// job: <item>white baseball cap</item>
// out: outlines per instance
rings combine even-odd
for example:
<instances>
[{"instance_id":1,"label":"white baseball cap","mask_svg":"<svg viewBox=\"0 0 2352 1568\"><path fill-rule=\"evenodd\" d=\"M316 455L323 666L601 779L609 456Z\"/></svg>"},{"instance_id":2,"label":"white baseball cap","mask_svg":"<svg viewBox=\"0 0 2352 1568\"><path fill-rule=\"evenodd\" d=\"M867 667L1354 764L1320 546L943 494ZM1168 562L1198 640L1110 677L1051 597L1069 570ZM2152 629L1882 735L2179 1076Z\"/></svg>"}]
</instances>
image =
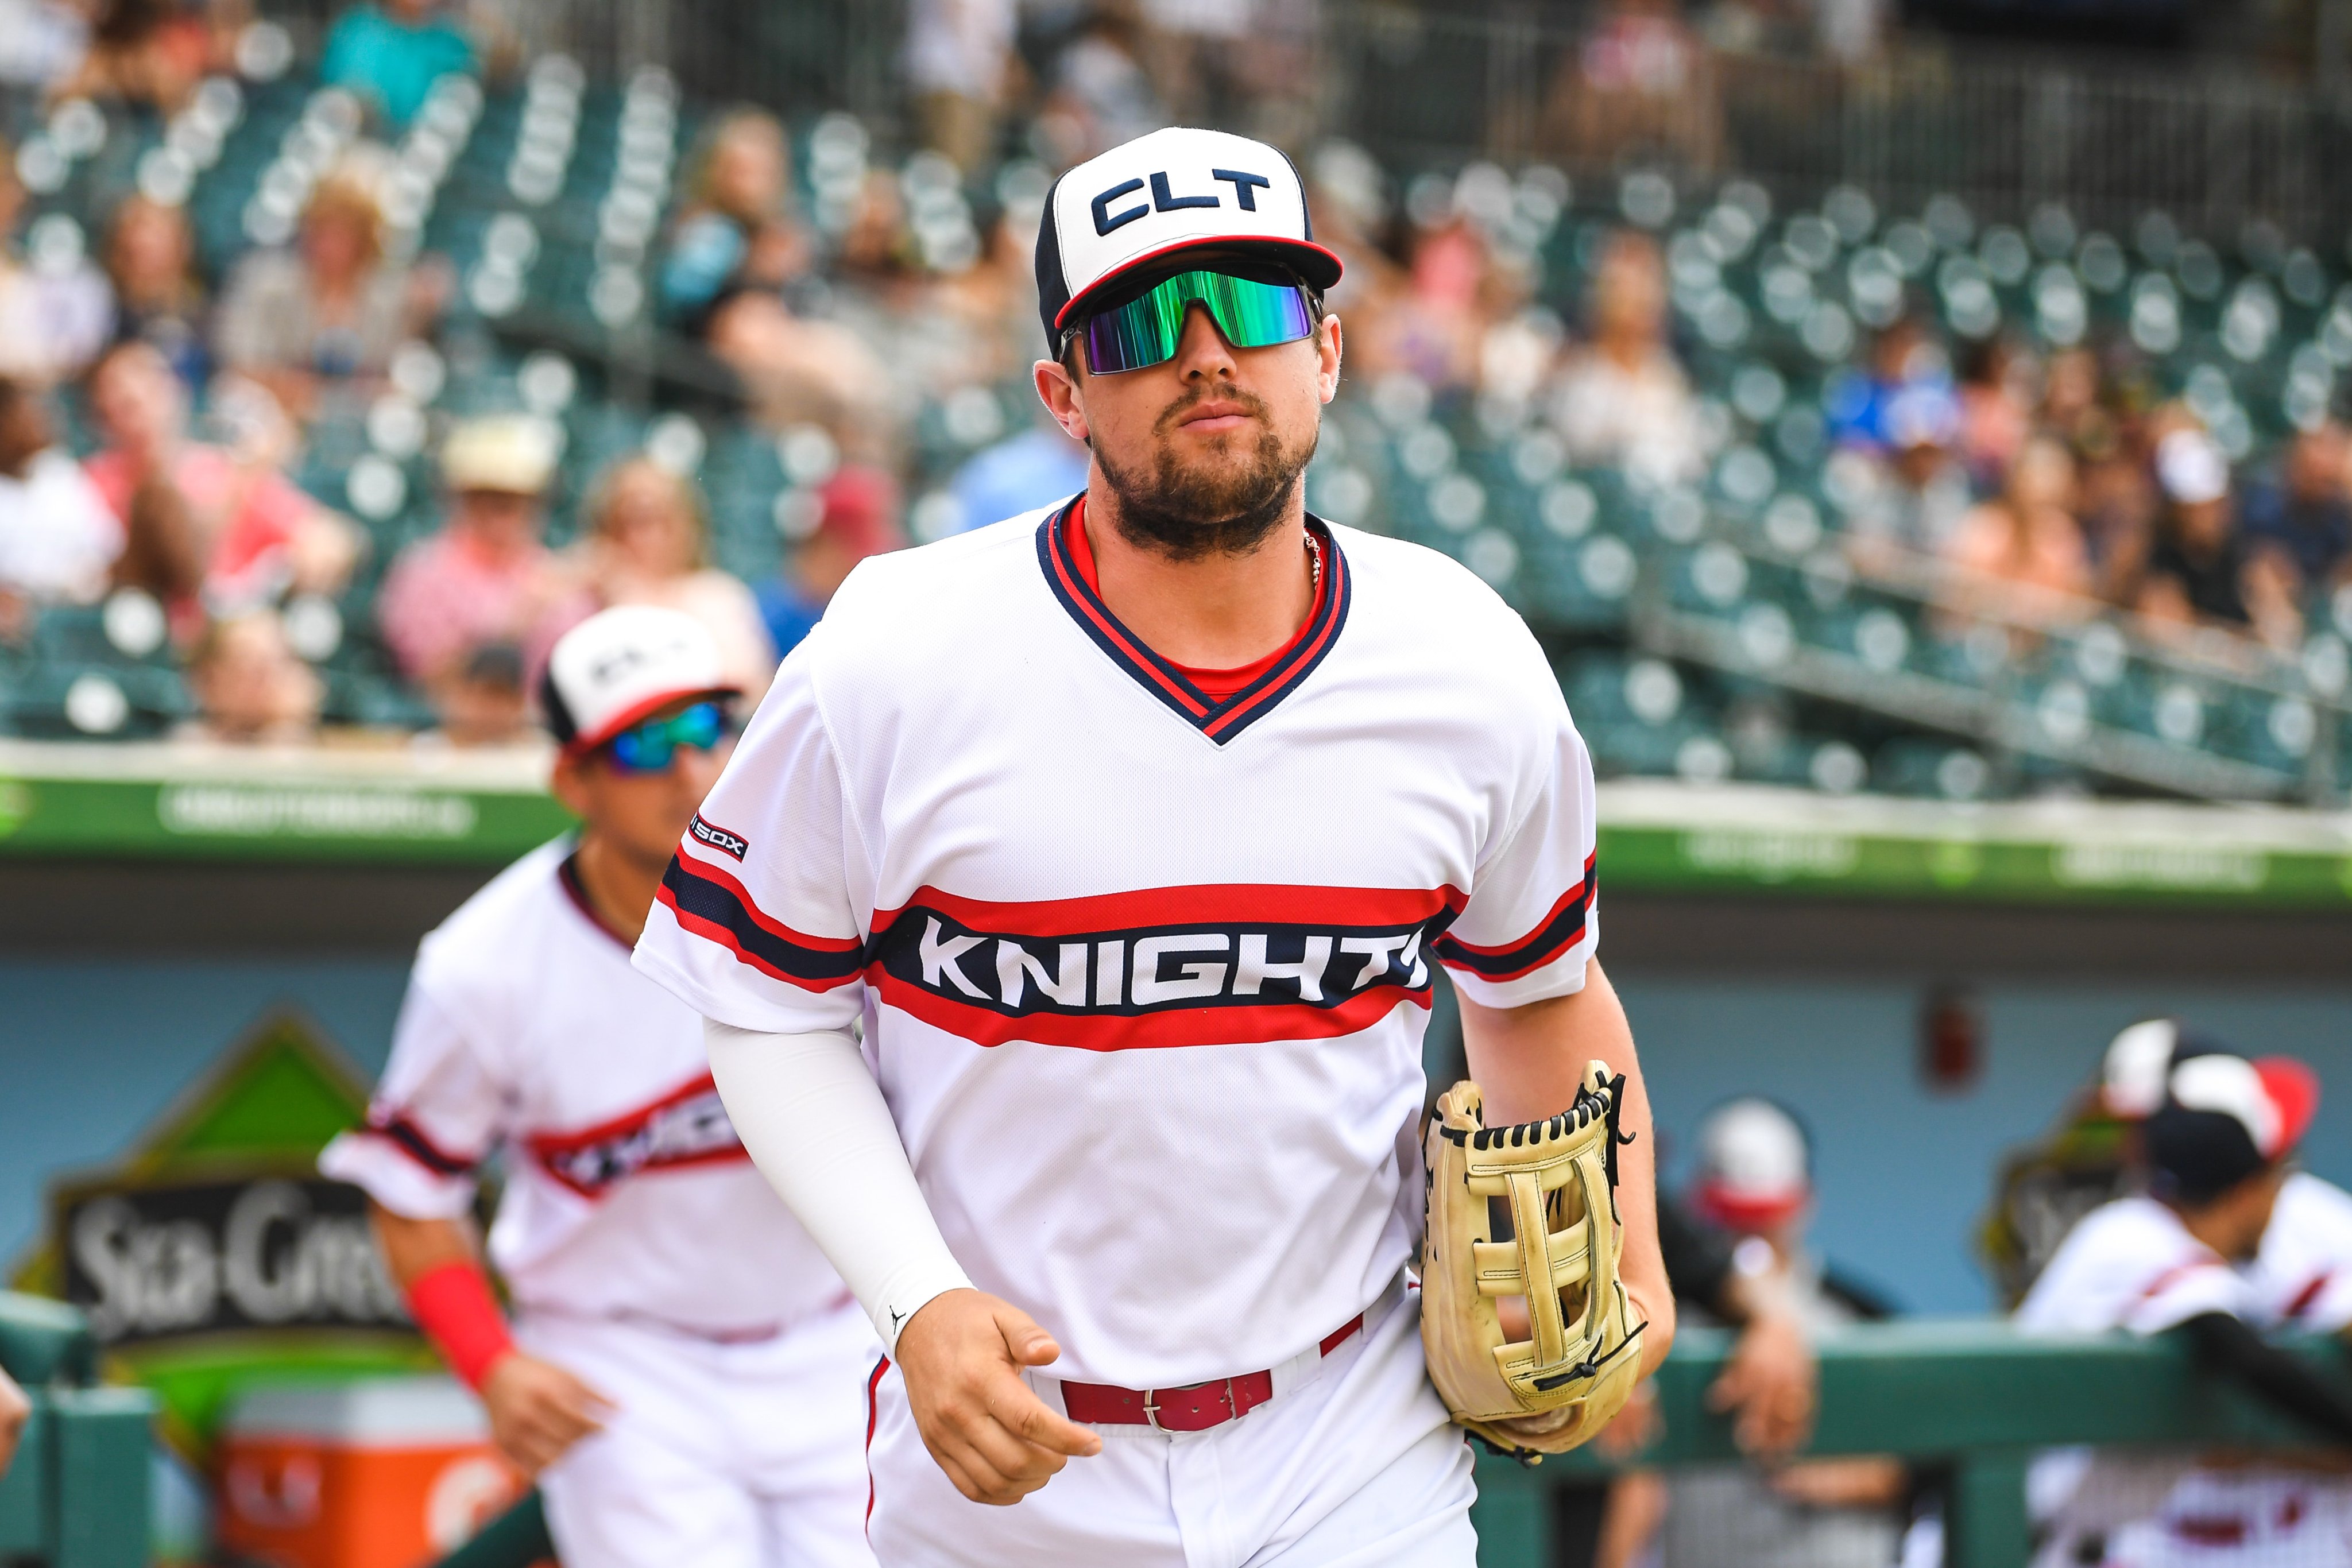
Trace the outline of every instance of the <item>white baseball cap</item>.
<instances>
[{"instance_id":1,"label":"white baseball cap","mask_svg":"<svg viewBox=\"0 0 2352 1568\"><path fill-rule=\"evenodd\" d=\"M2230 476L2227 457L2214 440L2201 430L2180 428L2168 433L2158 442L2155 465L2162 489L2174 502L2184 505L2199 505L2221 499L2228 493Z\"/></svg>"},{"instance_id":2,"label":"white baseball cap","mask_svg":"<svg viewBox=\"0 0 2352 1568\"><path fill-rule=\"evenodd\" d=\"M1231 246L1255 251L1289 267L1316 290L1328 289L1340 279L1341 258L1313 240L1303 183L1286 154L1265 143L1223 131L1171 126L1129 141L1064 172L1048 193L1034 255L1041 317L1049 342L1056 345L1092 294L1181 250L1204 246Z\"/></svg>"},{"instance_id":3,"label":"white baseball cap","mask_svg":"<svg viewBox=\"0 0 2352 1568\"><path fill-rule=\"evenodd\" d=\"M622 606L601 611L566 632L553 646L541 686L541 699L549 727L568 755L582 756L666 706L691 697L740 695L741 687L723 674L718 646L701 624L679 611L652 606Z\"/></svg>"},{"instance_id":4,"label":"white baseball cap","mask_svg":"<svg viewBox=\"0 0 2352 1568\"><path fill-rule=\"evenodd\" d=\"M1811 1197L1810 1158L1806 1134L1791 1115L1768 1100L1744 1097L1710 1113L1698 1132L1699 1166L1696 1195L1698 1206L1711 1218L1733 1231L1761 1230L1782 1221L1798 1212Z\"/></svg>"}]
</instances>

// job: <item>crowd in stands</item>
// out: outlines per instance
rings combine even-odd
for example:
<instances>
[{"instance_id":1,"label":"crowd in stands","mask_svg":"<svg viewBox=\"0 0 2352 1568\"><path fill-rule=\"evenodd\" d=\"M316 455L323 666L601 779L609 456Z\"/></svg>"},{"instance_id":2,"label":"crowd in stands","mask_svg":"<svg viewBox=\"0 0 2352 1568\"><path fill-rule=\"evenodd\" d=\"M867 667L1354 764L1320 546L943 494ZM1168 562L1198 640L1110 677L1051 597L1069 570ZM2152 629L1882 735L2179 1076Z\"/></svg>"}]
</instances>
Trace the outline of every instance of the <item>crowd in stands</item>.
<instances>
[{"instance_id":1,"label":"crowd in stands","mask_svg":"<svg viewBox=\"0 0 2352 1568\"><path fill-rule=\"evenodd\" d=\"M358 131L310 186L285 241L205 261L186 204L140 182L99 195L88 256L26 217L21 158L0 162L0 626L21 643L44 603L93 603L129 590L153 601L186 674L190 731L234 741L313 734L323 703L292 608L381 581L359 624L453 744L500 742L527 733L537 672L555 635L603 605L669 603L706 622L753 692L864 556L1052 502L1084 484L1086 458L1021 392L1037 349L1030 246L1055 171L1180 113L1282 135L1284 50L1312 29L1280 5L1079 5L1051 29L1017 26L1011 5L917 5L907 48L923 148L888 169L853 120L788 125L763 108L687 111L677 177L646 256L649 321L731 372L743 422L780 438L798 486L779 504L773 571L723 570L694 452L620 452L600 474L560 479L561 434L535 412L438 419L439 526L387 545L303 465L318 431L373 416L407 346L444 334L465 306L457 267L397 238L387 217L388 147L425 112L436 80L508 68L509 47L431 0L391 0L346 9L326 36L315 79L350 91ZM1687 278L1686 242L1751 253L1780 215L1754 184L1723 186L1701 229L1674 229L1675 187L1639 174L1593 198L1547 165L1396 174L1303 124L1288 128L1311 186L1316 231L1348 264L1329 303L1347 325L1348 402L1399 396L1512 442L1540 434L1570 471L1611 469L1641 490L1704 486L1746 425L1821 470L1855 570L1930 582L1938 627L1994 623L2015 652L2056 631L2115 614L2189 648L2295 650L2352 566L2352 446L2322 397L2275 452L2180 392L2125 331L1958 330L1918 263L1855 322L1840 308L1812 388L1752 398L1706 315L1724 291ZM116 114L171 112L252 47L220 14L124 6L146 30L98 31L17 118L50 126L91 101ZM1576 69L1648 82L1681 20L1646 0L1608 12ZM917 454L943 418L961 455L946 472Z\"/></svg>"}]
</instances>

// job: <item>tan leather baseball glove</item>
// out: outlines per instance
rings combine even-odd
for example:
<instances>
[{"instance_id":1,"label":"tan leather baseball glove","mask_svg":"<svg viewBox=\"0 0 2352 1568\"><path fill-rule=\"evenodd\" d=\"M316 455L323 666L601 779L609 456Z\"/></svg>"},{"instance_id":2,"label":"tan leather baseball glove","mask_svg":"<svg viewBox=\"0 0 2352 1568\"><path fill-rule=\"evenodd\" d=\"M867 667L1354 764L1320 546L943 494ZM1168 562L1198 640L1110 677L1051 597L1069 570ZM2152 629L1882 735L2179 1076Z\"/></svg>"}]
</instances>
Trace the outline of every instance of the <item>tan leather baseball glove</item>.
<instances>
[{"instance_id":1,"label":"tan leather baseball glove","mask_svg":"<svg viewBox=\"0 0 2352 1568\"><path fill-rule=\"evenodd\" d=\"M1617 1273L1622 1242L1614 1197L1619 1108L1624 1081L1593 1061L1571 1109L1546 1121L1493 1129L1483 1125L1481 1090L1465 1080L1442 1096L1426 1135L1427 1218L1423 1260L1423 1335L1431 1378L1459 1425L1527 1462L1579 1446L1595 1436L1628 1400L1639 1378L1641 1330ZM1496 1308L1506 1297L1525 1298L1530 1339L1508 1339Z\"/></svg>"}]
</instances>

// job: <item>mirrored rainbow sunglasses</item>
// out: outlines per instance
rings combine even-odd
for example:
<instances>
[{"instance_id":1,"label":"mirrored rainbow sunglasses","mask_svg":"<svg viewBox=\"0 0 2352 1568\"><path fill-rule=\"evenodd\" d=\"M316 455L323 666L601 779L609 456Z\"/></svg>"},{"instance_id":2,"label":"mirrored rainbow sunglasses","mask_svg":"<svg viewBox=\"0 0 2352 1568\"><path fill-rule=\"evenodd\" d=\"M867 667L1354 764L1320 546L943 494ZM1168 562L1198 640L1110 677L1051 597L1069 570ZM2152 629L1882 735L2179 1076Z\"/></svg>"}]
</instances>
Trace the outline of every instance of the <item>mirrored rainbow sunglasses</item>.
<instances>
[{"instance_id":1,"label":"mirrored rainbow sunglasses","mask_svg":"<svg viewBox=\"0 0 2352 1568\"><path fill-rule=\"evenodd\" d=\"M706 751L715 748L733 729L725 706L717 701L701 701L667 717L648 720L614 734L602 747L616 771L634 774L658 773L669 768L681 747Z\"/></svg>"},{"instance_id":2,"label":"mirrored rainbow sunglasses","mask_svg":"<svg viewBox=\"0 0 2352 1568\"><path fill-rule=\"evenodd\" d=\"M1142 369L1167 361L1175 355L1190 305L1202 303L1228 344L1237 349L1263 348L1300 340L1314 333L1316 315L1306 287L1294 281L1273 282L1215 270L1189 270L1170 276L1133 298L1095 312L1074 330L1086 346L1087 364L1093 374L1105 375Z\"/></svg>"}]
</instances>

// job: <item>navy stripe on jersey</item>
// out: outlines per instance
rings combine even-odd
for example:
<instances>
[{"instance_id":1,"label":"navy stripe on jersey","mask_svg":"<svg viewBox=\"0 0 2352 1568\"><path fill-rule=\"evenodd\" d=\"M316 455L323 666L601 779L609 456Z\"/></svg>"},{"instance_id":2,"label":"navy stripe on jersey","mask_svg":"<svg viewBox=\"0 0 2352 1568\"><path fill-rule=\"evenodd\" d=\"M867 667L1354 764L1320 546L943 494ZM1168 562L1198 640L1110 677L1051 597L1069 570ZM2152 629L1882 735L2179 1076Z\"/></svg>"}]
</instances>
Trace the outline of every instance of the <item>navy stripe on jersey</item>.
<instances>
[{"instance_id":1,"label":"navy stripe on jersey","mask_svg":"<svg viewBox=\"0 0 2352 1568\"><path fill-rule=\"evenodd\" d=\"M1589 856L1580 883L1563 894L1532 933L1518 941L1493 947L1470 945L1451 935L1442 936L1433 946L1441 963L1498 982L1515 979L1551 963L1579 942L1585 934L1588 910L1595 889L1595 860Z\"/></svg>"},{"instance_id":2,"label":"navy stripe on jersey","mask_svg":"<svg viewBox=\"0 0 2352 1568\"><path fill-rule=\"evenodd\" d=\"M823 938L799 933L759 912L740 883L719 869L680 855L673 857L656 896L672 910L682 928L729 947L741 961L774 977L812 991L830 990L856 980L866 965L865 946L857 939Z\"/></svg>"},{"instance_id":3,"label":"navy stripe on jersey","mask_svg":"<svg viewBox=\"0 0 2352 1568\"><path fill-rule=\"evenodd\" d=\"M388 1141L415 1161L437 1176L458 1176L470 1174L479 1162L457 1156L444 1151L432 1142L414 1123L404 1116L392 1116L367 1129Z\"/></svg>"},{"instance_id":4,"label":"navy stripe on jersey","mask_svg":"<svg viewBox=\"0 0 2352 1568\"><path fill-rule=\"evenodd\" d=\"M1344 625L1351 599L1351 574L1342 551L1325 523L1310 515L1306 522L1329 580L1314 613L1287 653L1260 677L1225 699L1213 699L1122 624L1079 572L1066 533L1076 500L1047 517L1036 534L1040 563L1049 586L1077 624L1113 661L1152 695L1219 745L1231 740L1301 684L1329 652Z\"/></svg>"}]
</instances>

